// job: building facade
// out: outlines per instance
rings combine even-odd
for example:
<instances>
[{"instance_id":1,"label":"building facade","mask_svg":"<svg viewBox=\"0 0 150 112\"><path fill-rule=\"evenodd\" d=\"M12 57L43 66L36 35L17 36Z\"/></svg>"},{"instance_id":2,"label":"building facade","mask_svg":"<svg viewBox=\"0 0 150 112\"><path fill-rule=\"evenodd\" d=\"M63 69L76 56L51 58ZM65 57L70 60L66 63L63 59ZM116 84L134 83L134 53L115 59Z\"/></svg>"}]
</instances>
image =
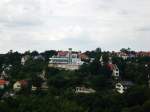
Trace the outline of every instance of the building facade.
<instances>
[{"instance_id":1,"label":"building facade","mask_svg":"<svg viewBox=\"0 0 150 112\"><path fill-rule=\"evenodd\" d=\"M69 48L69 51L58 51L58 54L56 56L52 56L50 59L49 63L49 67L62 68L62 69L71 70L75 70L79 69L79 68L83 63L79 57L79 52L72 52L72 48Z\"/></svg>"}]
</instances>

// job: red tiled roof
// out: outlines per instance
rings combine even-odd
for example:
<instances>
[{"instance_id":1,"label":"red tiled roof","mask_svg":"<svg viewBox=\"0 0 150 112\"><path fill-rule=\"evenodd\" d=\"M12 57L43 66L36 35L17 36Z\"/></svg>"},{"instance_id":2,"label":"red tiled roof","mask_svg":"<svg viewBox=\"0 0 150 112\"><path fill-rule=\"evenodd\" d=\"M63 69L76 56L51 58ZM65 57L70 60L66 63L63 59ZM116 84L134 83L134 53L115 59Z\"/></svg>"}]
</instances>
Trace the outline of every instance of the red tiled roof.
<instances>
[{"instance_id":1,"label":"red tiled roof","mask_svg":"<svg viewBox=\"0 0 150 112\"><path fill-rule=\"evenodd\" d=\"M146 52L140 51L142 52L138 52L137 55L142 56L150 56L150 52Z\"/></svg>"},{"instance_id":2,"label":"red tiled roof","mask_svg":"<svg viewBox=\"0 0 150 112\"><path fill-rule=\"evenodd\" d=\"M68 51L58 51L58 56L66 56L68 53Z\"/></svg>"},{"instance_id":3,"label":"red tiled roof","mask_svg":"<svg viewBox=\"0 0 150 112\"><path fill-rule=\"evenodd\" d=\"M83 54L79 54L79 58L82 59L89 59L89 58L86 54L82 53Z\"/></svg>"},{"instance_id":4,"label":"red tiled roof","mask_svg":"<svg viewBox=\"0 0 150 112\"><path fill-rule=\"evenodd\" d=\"M2 80L0 80L0 85L4 85L9 81Z\"/></svg>"}]
</instances>

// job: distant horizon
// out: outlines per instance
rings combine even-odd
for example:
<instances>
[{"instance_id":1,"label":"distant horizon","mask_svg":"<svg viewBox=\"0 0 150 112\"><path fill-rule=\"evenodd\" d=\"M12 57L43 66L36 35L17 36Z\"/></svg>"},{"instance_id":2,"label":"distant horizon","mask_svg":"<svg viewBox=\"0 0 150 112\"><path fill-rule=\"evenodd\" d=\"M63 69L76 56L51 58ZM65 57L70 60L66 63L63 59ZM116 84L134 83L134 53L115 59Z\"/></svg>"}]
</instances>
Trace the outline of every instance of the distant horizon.
<instances>
[{"instance_id":1,"label":"distant horizon","mask_svg":"<svg viewBox=\"0 0 150 112\"><path fill-rule=\"evenodd\" d=\"M5 54L12 50L14 52L24 53L28 51L32 52L35 51L36 51L40 53L47 51L53 50L58 51L68 51L68 47L67 49L46 49L42 51L38 50L30 50L30 49L23 51L15 50L11 49L5 52L1 52L0 50L0 54ZM92 51L96 50L97 49L96 48L100 48L101 47L96 47L95 49L90 49L88 50L89 49L85 50L76 49L72 48L73 51L81 51L82 53L88 51ZM103 52L107 52L107 51L111 52L116 51L114 52L118 52L123 48L116 50L106 50L105 48L105 50L101 48L102 51ZM140 52L140 51L145 52L150 52L150 50L135 50L131 48L131 51ZM130 47L125 47L127 48L123 47L126 49ZM70 48L70 47L69 46L69 48Z\"/></svg>"}]
</instances>

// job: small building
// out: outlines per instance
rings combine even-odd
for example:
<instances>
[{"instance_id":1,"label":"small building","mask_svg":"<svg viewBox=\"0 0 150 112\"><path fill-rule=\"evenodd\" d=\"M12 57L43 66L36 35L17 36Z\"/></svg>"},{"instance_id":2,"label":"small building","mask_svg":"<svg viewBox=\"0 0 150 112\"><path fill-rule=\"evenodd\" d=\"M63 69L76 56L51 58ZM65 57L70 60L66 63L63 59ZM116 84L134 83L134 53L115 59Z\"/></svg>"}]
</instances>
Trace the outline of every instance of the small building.
<instances>
[{"instance_id":1,"label":"small building","mask_svg":"<svg viewBox=\"0 0 150 112\"><path fill-rule=\"evenodd\" d=\"M130 81L123 81L121 82L116 83L115 88L118 93L122 94L129 88L135 85Z\"/></svg>"},{"instance_id":2,"label":"small building","mask_svg":"<svg viewBox=\"0 0 150 112\"><path fill-rule=\"evenodd\" d=\"M8 75L5 71L4 69L0 75L0 79L8 79Z\"/></svg>"},{"instance_id":3,"label":"small building","mask_svg":"<svg viewBox=\"0 0 150 112\"><path fill-rule=\"evenodd\" d=\"M91 88L81 87L76 87L75 92L75 93L79 94L77 93L82 93L86 94L95 93L96 91L95 90Z\"/></svg>"},{"instance_id":4,"label":"small building","mask_svg":"<svg viewBox=\"0 0 150 112\"><path fill-rule=\"evenodd\" d=\"M124 89L125 89L123 85L120 83L116 83L115 88L118 93L123 94L124 93Z\"/></svg>"},{"instance_id":5,"label":"small building","mask_svg":"<svg viewBox=\"0 0 150 112\"><path fill-rule=\"evenodd\" d=\"M36 55L38 56L34 56L33 59L36 60L43 60L44 62L45 58L41 55Z\"/></svg>"},{"instance_id":6,"label":"small building","mask_svg":"<svg viewBox=\"0 0 150 112\"><path fill-rule=\"evenodd\" d=\"M118 79L120 75L119 69L117 65L115 64L108 64L108 68L112 71L112 77L115 77L113 78Z\"/></svg>"},{"instance_id":7,"label":"small building","mask_svg":"<svg viewBox=\"0 0 150 112\"><path fill-rule=\"evenodd\" d=\"M129 58L129 55L127 53L123 52L117 52L117 54L116 52L117 56L125 60Z\"/></svg>"},{"instance_id":8,"label":"small building","mask_svg":"<svg viewBox=\"0 0 150 112\"><path fill-rule=\"evenodd\" d=\"M9 81L4 80L0 80L0 89L4 89L5 87L9 85Z\"/></svg>"},{"instance_id":9,"label":"small building","mask_svg":"<svg viewBox=\"0 0 150 112\"><path fill-rule=\"evenodd\" d=\"M112 76L116 78L120 77L119 76L119 69L117 65L113 65L113 71Z\"/></svg>"},{"instance_id":10,"label":"small building","mask_svg":"<svg viewBox=\"0 0 150 112\"><path fill-rule=\"evenodd\" d=\"M41 86L41 89L44 90L48 90L49 87L48 86L47 82L43 82Z\"/></svg>"},{"instance_id":11,"label":"small building","mask_svg":"<svg viewBox=\"0 0 150 112\"><path fill-rule=\"evenodd\" d=\"M99 60L101 64L101 66L104 66L103 56L101 56Z\"/></svg>"},{"instance_id":12,"label":"small building","mask_svg":"<svg viewBox=\"0 0 150 112\"><path fill-rule=\"evenodd\" d=\"M147 52L141 51L136 54L136 55L140 57L146 57L144 56L149 57L150 57L150 52Z\"/></svg>"},{"instance_id":13,"label":"small building","mask_svg":"<svg viewBox=\"0 0 150 112\"><path fill-rule=\"evenodd\" d=\"M80 59L84 61L86 61L90 59L85 53L80 53L79 56Z\"/></svg>"},{"instance_id":14,"label":"small building","mask_svg":"<svg viewBox=\"0 0 150 112\"><path fill-rule=\"evenodd\" d=\"M39 76L43 81L47 81L46 72L44 69L40 75L39 73Z\"/></svg>"},{"instance_id":15,"label":"small building","mask_svg":"<svg viewBox=\"0 0 150 112\"><path fill-rule=\"evenodd\" d=\"M32 85L31 89L32 91L36 91L37 89L37 87Z\"/></svg>"},{"instance_id":16,"label":"small building","mask_svg":"<svg viewBox=\"0 0 150 112\"><path fill-rule=\"evenodd\" d=\"M24 65L25 65L26 61L31 57L28 55L24 56L21 58L21 64Z\"/></svg>"},{"instance_id":17,"label":"small building","mask_svg":"<svg viewBox=\"0 0 150 112\"><path fill-rule=\"evenodd\" d=\"M90 63L94 62L95 58L90 58Z\"/></svg>"},{"instance_id":18,"label":"small building","mask_svg":"<svg viewBox=\"0 0 150 112\"><path fill-rule=\"evenodd\" d=\"M28 86L28 81L26 80L19 80L21 81L16 81L18 82L14 83L13 88L14 91L19 91L24 88L27 88Z\"/></svg>"}]
</instances>

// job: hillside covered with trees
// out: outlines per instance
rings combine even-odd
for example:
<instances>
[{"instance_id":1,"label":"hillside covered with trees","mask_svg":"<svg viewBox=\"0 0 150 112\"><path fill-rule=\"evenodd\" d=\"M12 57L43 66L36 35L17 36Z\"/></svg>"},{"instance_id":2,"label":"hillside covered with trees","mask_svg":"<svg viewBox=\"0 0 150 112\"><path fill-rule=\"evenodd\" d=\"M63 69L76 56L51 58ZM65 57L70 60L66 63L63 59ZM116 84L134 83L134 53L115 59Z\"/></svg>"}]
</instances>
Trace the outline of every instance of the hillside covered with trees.
<instances>
[{"instance_id":1,"label":"hillside covered with trees","mask_svg":"<svg viewBox=\"0 0 150 112\"><path fill-rule=\"evenodd\" d=\"M0 89L0 112L150 112L150 90L149 85L150 63L150 57L146 56L140 56L132 57L124 59L116 55L112 52L101 51L98 47L96 50L91 51L87 51L83 54L85 54L90 58L95 59L92 61L88 60L84 60L84 64L79 68L81 69L73 71L54 68L48 68L49 58L58 53L57 51L51 50L40 53L36 51L23 53L15 52L11 51L5 54L0 54L0 71L1 75L5 70L5 74L7 74L7 80L9 80L9 86L4 89ZM116 79L112 78L112 71L109 69L108 64L110 60L110 56L113 64L117 65L120 71L120 80L131 81L134 85L126 90L123 94L118 93L115 88ZM13 91L13 84L19 80L26 80L29 82L29 86L22 89L18 92ZM88 94L80 93L75 92L76 87L80 87L83 86L86 88L91 88L97 92ZM21 57L28 55L28 59L24 65L21 64ZM128 49L123 49L120 51L129 54L134 54L135 52ZM43 82L47 82L48 89L44 90L41 90ZM33 85L37 87L36 91L32 91L31 88ZM44 75L45 79L39 76L44 72L45 76ZM101 63L100 58L103 57L103 64ZM12 93L15 95L11 96L6 93Z\"/></svg>"}]
</instances>

